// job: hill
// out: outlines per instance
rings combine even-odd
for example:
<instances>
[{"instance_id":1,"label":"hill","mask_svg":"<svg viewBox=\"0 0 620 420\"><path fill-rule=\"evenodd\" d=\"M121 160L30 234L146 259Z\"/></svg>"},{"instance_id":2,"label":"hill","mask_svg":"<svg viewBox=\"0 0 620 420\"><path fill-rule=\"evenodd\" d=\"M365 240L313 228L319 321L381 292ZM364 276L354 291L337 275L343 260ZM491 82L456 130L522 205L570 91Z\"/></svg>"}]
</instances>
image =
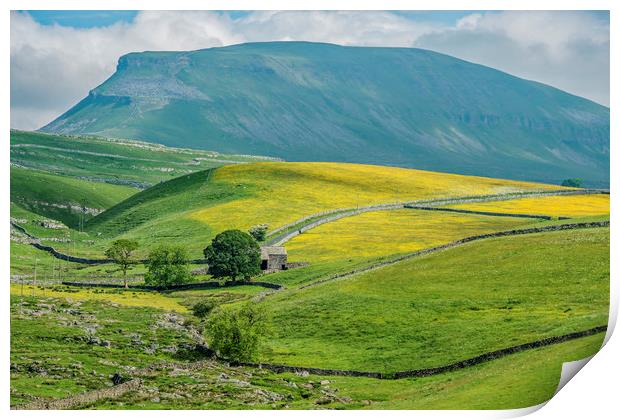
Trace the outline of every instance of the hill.
<instances>
[{"instance_id":1,"label":"hill","mask_svg":"<svg viewBox=\"0 0 620 420\"><path fill-rule=\"evenodd\" d=\"M14 166L42 171L89 181L131 186L143 189L160 182L193 172L223 165L274 159L267 157L231 155L222 154L217 152L172 148L156 144L124 139L114 139L91 136L65 136L15 130L10 130L11 162Z\"/></svg>"},{"instance_id":2,"label":"hill","mask_svg":"<svg viewBox=\"0 0 620 420\"><path fill-rule=\"evenodd\" d=\"M186 52L149 52L128 54L120 58L116 72L78 104L40 130L47 132L66 133L91 133L114 137L136 138L170 145L235 153L270 155L297 161L333 161L370 163L467 174L558 183L565 178L580 177L590 186L607 186L609 182L609 109L587 100L539 83L521 79L493 69L430 51L410 48L365 48L301 42L271 42L246 44Z\"/></svg>"},{"instance_id":3,"label":"hill","mask_svg":"<svg viewBox=\"0 0 620 420\"><path fill-rule=\"evenodd\" d=\"M443 197L456 197L528 191L550 190L556 188L549 185L379 166L337 163L258 162L249 164L233 165L190 174L152 187L121 202L89 221L85 228L93 235L103 238L122 236L153 242L168 241L185 244L198 255L214 235L226 229L236 228L245 230L254 225L266 223L272 230L294 222L301 218L321 212L377 204Z\"/></svg>"},{"instance_id":4,"label":"hill","mask_svg":"<svg viewBox=\"0 0 620 420\"><path fill-rule=\"evenodd\" d=\"M70 136L11 130L10 136L11 184L11 201L23 208L46 217L59 220L73 227L136 193L153 185L193 172L226 165L275 159L269 157L221 154L216 152L171 148L156 144L123 139L112 139L93 136Z\"/></svg>"},{"instance_id":5,"label":"hill","mask_svg":"<svg viewBox=\"0 0 620 420\"><path fill-rule=\"evenodd\" d=\"M336 280L302 290L294 289L270 296L261 303L271 314L272 337L262 359L291 365L318 366L325 368L391 371L439 366L495 349L605 324L608 318L609 228L597 228L578 231L546 232L506 238L493 238L398 263L341 280Z\"/></svg>"},{"instance_id":6,"label":"hill","mask_svg":"<svg viewBox=\"0 0 620 420\"><path fill-rule=\"evenodd\" d=\"M106 209L138 192L137 189L127 186L97 183L65 176L56 175L40 171L15 167L11 167L10 174L11 193L10 198L11 202L34 213L53 219L61 221L71 227L77 228L84 219L90 218Z\"/></svg>"}]
</instances>

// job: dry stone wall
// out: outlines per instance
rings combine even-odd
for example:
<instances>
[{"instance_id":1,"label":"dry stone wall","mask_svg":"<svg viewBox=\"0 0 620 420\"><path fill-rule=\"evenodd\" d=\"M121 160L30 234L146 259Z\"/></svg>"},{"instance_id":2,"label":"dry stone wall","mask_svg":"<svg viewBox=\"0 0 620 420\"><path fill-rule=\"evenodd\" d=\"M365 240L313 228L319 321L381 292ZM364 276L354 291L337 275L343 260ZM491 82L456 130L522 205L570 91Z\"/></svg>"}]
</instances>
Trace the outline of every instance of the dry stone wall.
<instances>
[{"instance_id":1,"label":"dry stone wall","mask_svg":"<svg viewBox=\"0 0 620 420\"><path fill-rule=\"evenodd\" d=\"M14 408L24 410L58 410L69 409L96 402L103 399L111 399L119 397L130 391L134 391L142 386L142 380L135 379L107 388L92 391L65 398L53 400L38 400Z\"/></svg>"},{"instance_id":2,"label":"dry stone wall","mask_svg":"<svg viewBox=\"0 0 620 420\"><path fill-rule=\"evenodd\" d=\"M237 365L270 370L277 373L286 372L301 374L305 372L309 374L332 376L367 377L378 379L399 379L415 377L427 377L461 369L472 366L520 352L543 347L585 337L604 332L607 330L607 325L602 325L586 330L559 336L555 336L515 346L486 353L475 357L449 364L437 367L389 373L366 371L348 370L326 369L307 367L272 364L250 363L234 363Z\"/></svg>"},{"instance_id":3,"label":"dry stone wall","mask_svg":"<svg viewBox=\"0 0 620 420\"><path fill-rule=\"evenodd\" d=\"M545 191L499 194L494 195L462 197L427 200L417 200L413 201L381 204L349 209L338 209L316 213L297 220L272 231L268 233L269 239L265 244L280 246L302 233L326 223L372 211L393 210L408 207L418 206L427 208L431 206L435 207L456 204L496 201L503 201L521 198L566 195L609 194L608 190L586 189L581 190L567 190ZM546 218L549 216L543 216L540 218Z\"/></svg>"},{"instance_id":4,"label":"dry stone wall","mask_svg":"<svg viewBox=\"0 0 620 420\"><path fill-rule=\"evenodd\" d=\"M466 237L446 244L417 251L384 261L379 262L357 269L333 275L313 282L299 288L301 289L312 287L330 281L344 278L390 265L412 258L440 251L462 245L471 242L484 239L544 232L566 230L592 228L609 227L609 221L600 221L598 222L586 222L546 226L542 227L518 229Z\"/></svg>"}]
</instances>

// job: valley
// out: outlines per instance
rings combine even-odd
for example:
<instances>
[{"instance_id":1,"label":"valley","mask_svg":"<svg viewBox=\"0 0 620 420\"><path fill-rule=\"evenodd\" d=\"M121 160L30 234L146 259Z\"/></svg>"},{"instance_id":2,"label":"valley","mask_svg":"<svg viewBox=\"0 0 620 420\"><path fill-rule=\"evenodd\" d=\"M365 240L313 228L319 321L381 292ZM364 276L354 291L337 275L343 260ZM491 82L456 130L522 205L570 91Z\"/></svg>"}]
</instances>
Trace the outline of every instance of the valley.
<instances>
[{"instance_id":1,"label":"valley","mask_svg":"<svg viewBox=\"0 0 620 420\"><path fill-rule=\"evenodd\" d=\"M340 408L368 409L403 408L519 408L541 403L554 395L563 362L588 357L600 348L609 316L609 191L375 165L326 162L287 162L265 156L230 155L99 137L56 135L11 131L11 404L13 408ZM266 234L260 245L284 245L291 268L258 274L243 285L228 285L205 269L203 250L222 230L245 230L265 224ZM251 306L265 315L266 327L253 359L235 363L214 356L207 330L211 319L198 316L195 305L206 302L223 311ZM206 284L195 288L170 287L159 291L143 288L152 249L171 244L182 246L191 260L191 284ZM136 260L124 277L115 263L83 264L62 260L32 245L34 241L71 256L104 260L111 243L121 239L137 241ZM501 354L477 364L426 376L393 379L396 372L439 368L492 352ZM382 378L312 373L312 369L375 372ZM261 368L252 363L289 367L291 371ZM544 346L527 345L550 339ZM515 353L501 352L517 345Z\"/></svg>"}]
</instances>

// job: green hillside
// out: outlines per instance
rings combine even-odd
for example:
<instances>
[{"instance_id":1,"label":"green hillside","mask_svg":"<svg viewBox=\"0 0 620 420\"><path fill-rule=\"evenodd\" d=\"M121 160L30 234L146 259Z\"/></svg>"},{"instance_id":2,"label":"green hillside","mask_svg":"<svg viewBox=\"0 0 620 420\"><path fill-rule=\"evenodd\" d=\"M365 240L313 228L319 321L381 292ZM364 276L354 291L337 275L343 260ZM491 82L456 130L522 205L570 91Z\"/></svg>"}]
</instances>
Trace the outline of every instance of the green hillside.
<instances>
[{"instance_id":1,"label":"green hillside","mask_svg":"<svg viewBox=\"0 0 620 420\"><path fill-rule=\"evenodd\" d=\"M63 222L71 227L77 227L81 220L90 218L139 191L133 187L87 181L70 177L50 174L42 171L21 168L12 166L10 171L11 201L32 212Z\"/></svg>"},{"instance_id":2,"label":"green hillside","mask_svg":"<svg viewBox=\"0 0 620 420\"><path fill-rule=\"evenodd\" d=\"M144 188L186 174L227 164L257 161L271 159L266 157L252 156L227 155L214 152L172 148L150 143L121 139L111 139L92 136L68 136L11 130L10 138L11 150L11 162L18 166L86 180Z\"/></svg>"},{"instance_id":3,"label":"green hillside","mask_svg":"<svg viewBox=\"0 0 620 420\"><path fill-rule=\"evenodd\" d=\"M158 187L163 182L207 169L227 165L269 160L273 158L258 156L221 154L214 152L172 148L150 143L121 139L113 139L91 136L69 136L11 130L10 136L11 156L11 201L20 207L42 216L61 221L74 229L96 215L146 188L154 185ZM20 217L13 212L17 207L11 206L11 217Z\"/></svg>"},{"instance_id":4,"label":"green hillside","mask_svg":"<svg viewBox=\"0 0 620 420\"><path fill-rule=\"evenodd\" d=\"M521 79L493 69L430 51L411 48L382 48L352 47L302 42L271 42L246 44L186 52L149 52L128 54L120 58L116 73L75 106L41 129L46 132L69 133L90 133L113 137L135 138L175 146L275 156L296 161L334 161L382 164L458 173L558 183L565 178L583 178L589 186L609 186L609 108L545 85Z\"/></svg>"},{"instance_id":5,"label":"green hillside","mask_svg":"<svg viewBox=\"0 0 620 420\"><path fill-rule=\"evenodd\" d=\"M264 300L262 304L271 314L271 336L261 360L287 364L338 369L374 370L388 372L444 365L490 351L551 336L587 329L607 323L609 296L609 228L576 231L552 232L486 240L392 265L342 280L337 280L301 290L295 289L274 295Z\"/></svg>"},{"instance_id":6,"label":"green hillside","mask_svg":"<svg viewBox=\"0 0 620 420\"><path fill-rule=\"evenodd\" d=\"M290 373L276 374L264 369L243 369L208 360L195 364L178 360L172 355L159 351L152 353L143 350L154 344L165 348L193 342L183 330L153 329L153 319L162 319L166 313L153 307L113 306L104 301L76 301L74 292L71 300L47 298L20 298L18 288L12 288L11 311L11 405L44 399L66 397L86 391L101 389L101 374L107 376L119 372L118 360L137 368L131 372L131 377L142 379L150 392L135 392L79 406L88 409L239 409L256 408L325 409L506 409L527 407L541 403L551 398L557 386L563 362L585 358L596 352L602 344L603 334L517 354L459 371L426 378L415 378L392 381L363 378L312 375L305 377ZM98 324L98 335L114 344L108 348L95 348L83 341L85 321L79 319L87 311L90 321ZM127 332L147 332L154 333L144 334L142 348L127 338ZM31 307L43 309L37 317L23 315L23 307ZM263 395L284 396L283 400L273 402L263 399ZM55 372L49 375L27 373L32 368ZM50 305L62 307L65 311L45 311ZM337 395L333 400L324 398L326 392ZM143 369L155 365L163 366L153 371ZM68 317L71 323L65 326Z\"/></svg>"},{"instance_id":7,"label":"green hillside","mask_svg":"<svg viewBox=\"0 0 620 420\"><path fill-rule=\"evenodd\" d=\"M549 185L421 171L409 169L353 164L328 163L262 162L242 165L233 165L186 175L148 189L120 203L89 221L85 228L96 238L107 239L119 236L146 241L151 244L173 241L187 246L197 258L213 236L221 231L232 228L245 230L254 225L264 223L272 230L318 212L378 204L422 199L469 196L527 191L550 190L557 188Z\"/></svg>"}]
</instances>

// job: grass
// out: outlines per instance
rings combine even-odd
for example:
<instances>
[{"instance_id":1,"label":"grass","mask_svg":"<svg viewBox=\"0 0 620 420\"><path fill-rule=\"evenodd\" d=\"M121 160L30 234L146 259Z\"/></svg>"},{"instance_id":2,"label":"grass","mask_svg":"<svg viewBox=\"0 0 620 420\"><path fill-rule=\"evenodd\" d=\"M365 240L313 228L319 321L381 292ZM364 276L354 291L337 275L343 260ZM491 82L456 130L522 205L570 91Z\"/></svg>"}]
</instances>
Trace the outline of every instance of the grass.
<instances>
[{"instance_id":1,"label":"grass","mask_svg":"<svg viewBox=\"0 0 620 420\"><path fill-rule=\"evenodd\" d=\"M238 286L219 289L203 289L165 292L154 292L120 288L81 288L54 283L40 281L36 285L16 283L12 283L10 287L11 294L18 298L27 298L34 297L58 299L66 299L77 302L99 301L115 306L152 308L167 311L173 311L186 314L198 301L211 300L218 305L233 303L249 299L266 290L258 286Z\"/></svg>"},{"instance_id":2,"label":"grass","mask_svg":"<svg viewBox=\"0 0 620 420\"><path fill-rule=\"evenodd\" d=\"M13 241L10 241L10 271L11 275L33 275L35 263L36 262L39 277L52 277L56 276L60 266L65 276L68 271L74 271L79 265L59 260L53 257L48 253L37 249L28 244L24 244ZM51 274L54 269L55 273Z\"/></svg>"},{"instance_id":3,"label":"grass","mask_svg":"<svg viewBox=\"0 0 620 420\"><path fill-rule=\"evenodd\" d=\"M236 199L241 193L224 185L211 185L209 181L212 171L208 170L183 176L143 191L111 208L87 223L86 228L96 238L100 233L105 240L118 236L139 240L142 245L142 253L146 253L145 248L151 247L163 242L174 242L188 246L196 258L201 257L202 251L208 244L208 240L215 234L209 226L186 217L191 210L207 203L215 204Z\"/></svg>"},{"instance_id":4,"label":"grass","mask_svg":"<svg viewBox=\"0 0 620 420\"><path fill-rule=\"evenodd\" d=\"M336 221L321 225L294 238L286 244L290 260L316 262L343 259L377 257L410 252L446 243L454 240L473 235L509 229L531 223L531 220L512 218L423 211L407 209L371 212L340 219Z\"/></svg>"},{"instance_id":5,"label":"grass","mask_svg":"<svg viewBox=\"0 0 620 420\"><path fill-rule=\"evenodd\" d=\"M11 162L26 168L36 169L59 175L99 180L106 183L148 186L193 172L236 162L248 162L269 159L255 156L228 155L207 151L166 147L162 145L131 140L110 139L92 136L68 136L11 130L10 140L11 146Z\"/></svg>"},{"instance_id":6,"label":"grass","mask_svg":"<svg viewBox=\"0 0 620 420\"><path fill-rule=\"evenodd\" d=\"M154 308L168 311L187 312L188 308L180 304L178 300L161 293L144 291L126 291L122 289L80 288L59 285L50 285L46 287L26 285L23 288L23 296L32 296L45 297L59 299L69 299L73 301L84 302L93 300L97 301L101 301L117 305L146 308ZM11 294L17 297L22 295L22 286L18 284L11 284Z\"/></svg>"},{"instance_id":7,"label":"grass","mask_svg":"<svg viewBox=\"0 0 620 420\"><path fill-rule=\"evenodd\" d=\"M111 385L110 376L116 372L124 372L123 366L145 367L158 360L172 360L171 353L165 351L166 347L192 343L187 330L160 322L164 313L157 309L146 307L116 306L97 300L82 302L40 297L28 297L23 300L13 294L11 301L11 404L27 402L34 397L58 398L89 390L104 388ZM94 336L111 343L110 347L88 344L88 336ZM136 339L140 339L140 344L131 344ZM144 351L150 348L154 351Z\"/></svg>"},{"instance_id":8,"label":"grass","mask_svg":"<svg viewBox=\"0 0 620 420\"><path fill-rule=\"evenodd\" d=\"M118 204L88 222L86 228L93 235L101 234L104 238L123 237L138 239L150 244L173 241L188 247L194 257L198 257L214 235L226 229L235 228L245 230L256 224L266 223L273 229L317 212L382 203L440 197L505 193L526 190L553 189L558 187L549 185L438 173L399 168L337 163L308 163L261 162L249 164L228 166L191 174L154 187Z\"/></svg>"},{"instance_id":9,"label":"grass","mask_svg":"<svg viewBox=\"0 0 620 420\"><path fill-rule=\"evenodd\" d=\"M491 202L471 203L448 206L448 207L468 210L481 211L503 212L517 214L529 214L546 215L554 217L582 217L602 215L609 215L610 211L610 196L607 194L591 194L585 195L549 196L545 197L525 198L511 200Z\"/></svg>"},{"instance_id":10,"label":"grass","mask_svg":"<svg viewBox=\"0 0 620 420\"><path fill-rule=\"evenodd\" d=\"M482 241L305 289L298 287L333 274L368 265L394 255L448 242L465 236L529 225L557 224L530 220L402 209L366 213L325 224L295 238L287 244L290 261L311 261L309 266L262 276L259 280L286 285L286 290L268 295L260 301L270 316L270 329L260 360L313 367L392 371L436 366L520 343L606 324L609 300L609 228L554 232ZM11 241L11 274L31 274L37 260L37 285L11 283L11 404L42 398L57 398L107 386L113 373L142 377L149 392L138 392L88 406L96 408L515 408L539 403L549 398L558 382L560 362L588 356L599 348L602 335L514 355L460 371L429 378L383 381L361 378L301 376L227 366L212 361L203 369L182 366L198 356L190 350L202 334L202 324L191 315L191 306L204 299L231 306L250 300L266 290L255 286L161 293L120 289L76 288L52 284L62 279L117 275L114 265L85 267L56 260L26 244ZM30 169L12 167L11 216L42 241L70 254L101 256L111 240L122 236L140 240L140 258L158 243L184 244L197 258L213 235L227 228L246 229L253 224L268 223L271 230L315 212L380 203L440 197L481 195L558 188L553 186L365 165L320 163L255 163L222 167L184 175L184 171L222 164L198 152L165 149L140 143L29 134L11 132L12 161L18 160ZM551 197L483 203L491 212L507 206L512 211L576 217L570 222L608 219L609 196ZM109 209L86 223L87 232L77 232L74 215L53 213L62 209L40 203L80 202L86 196L90 207ZM139 180L157 185L131 196L136 189L114 183ZM52 230L39 225L47 217L64 220L70 227ZM137 374L135 369L174 362L175 367L157 367L155 373ZM93 334L111 344L106 347L88 342ZM137 264L129 275L143 274L144 266ZM159 184L161 176L183 175Z\"/></svg>"},{"instance_id":11,"label":"grass","mask_svg":"<svg viewBox=\"0 0 620 420\"><path fill-rule=\"evenodd\" d=\"M131 187L82 180L64 176L55 175L36 170L11 167L10 181L11 185L11 201L32 212L53 219L59 220L71 227L77 227L81 216L81 208L85 207L99 212L131 196L139 190ZM92 217L92 214L85 213L85 218Z\"/></svg>"},{"instance_id":12,"label":"grass","mask_svg":"<svg viewBox=\"0 0 620 420\"><path fill-rule=\"evenodd\" d=\"M343 280L338 280L303 290L291 290L269 296L261 304L272 314L272 336L261 360L316 367L383 371L387 372L441 365L512 345L589 328L606 323L609 303L609 229L588 229L576 231L552 232L486 240L392 265Z\"/></svg>"},{"instance_id":13,"label":"grass","mask_svg":"<svg viewBox=\"0 0 620 420\"><path fill-rule=\"evenodd\" d=\"M104 400L81 408L139 408L146 409L179 408L316 408L320 407L382 409L484 409L517 408L540 403L550 398L558 382L561 362L586 357L597 351L602 341L603 334L549 347L521 353L463 370L427 378L384 381L362 378L312 376L305 378L290 374L278 374L254 369L233 368L214 362L207 362L205 368L199 369L186 365L182 355L168 350L192 340L183 331L161 323L163 313L152 308L110 307L98 301L90 301L80 305L49 298L26 299L23 307L14 296L11 308L13 350L11 354L11 405L26 402L34 398L58 398L111 385L110 376L115 373L131 377L141 377L151 392L132 392L114 400ZM110 342L110 347L87 344L86 339L96 324L94 335ZM153 367L153 373L138 374L135 368ZM279 400L267 401L259 396L275 394ZM177 363L175 367L155 367L164 362ZM337 398L325 398L326 393ZM328 385L319 384L327 379Z\"/></svg>"},{"instance_id":14,"label":"grass","mask_svg":"<svg viewBox=\"0 0 620 420\"><path fill-rule=\"evenodd\" d=\"M66 136L11 130L11 213L14 218L14 206L41 216L61 221L75 229L92 217L92 213L109 208L145 188L187 174L228 164L273 160L269 157L238 155L226 155L215 152L170 148L155 144L129 140L109 139L92 136ZM96 231L91 238L87 234L70 231L71 244L57 242L52 244L61 251L84 256L101 257L109 242L107 238L99 238ZM128 219L139 224L145 221L133 212ZM120 223L122 231L132 226L124 218ZM186 238L188 232L202 226L196 222L183 233ZM92 209L82 215L81 207ZM142 249L142 257L148 253L148 249ZM176 232L172 227L168 232ZM171 184L176 188L180 184ZM160 187L156 192L163 192Z\"/></svg>"},{"instance_id":15,"label":"grass","mask_svg":"<svg viewBox=\"0 0 620 420\"><path fill-rule=\"evenodd\" d=\"M49 245L62 252L72 255L78 255L88 257L103 257L103 253L109 244L109 240L99 240L96 236L92 237L86 232L80 232L79 230L68 227L58 228L49 228L42 226L42 222L49 219L49 218L27 210L11 201L10 206L10 212L11 218L15 219L16 223L23 228L30 234L40 239L43 244ZM18 232L14 232L20 236L25 236ZM16 252L21 253L17 249Z\"/></svg>"},{"instance_id":16,"label":"grass","mask_svg":"<svg viewBox=\"0 0 620 420\"><path fill-rule=\"evenodd\" d=\"M516 354L469 368L432 377L387 381L359 378L315 376L303 377L288 373L278 374L263 370L227 366L216 362L207 361L200 367L189 364L196 357L183 349L194 344L191 331L198 332L190 317L170 319L159 309L146 307L114 306L99 300L80 302L48 297L26 297L23 301L13 293L11 301L11 405L25 403L36 398L59 398L111 386L111 376L118 372L126 378L140 378L145 382L144 391L132 392L113 400L104 400L77 408L140 409L228 409L289 408L293 409L326 408L381 409L502 409L526 407L543 402L552 396L559 379L562 362L584 358L596 352L602 343L603 334ZM89 336L110 342L108 347L89 343Z\"/></svg>"},{"instance_id":17,"label":"grass","mask_svg":"<svg viewBox=\"0 0 620 420\"><path fill-rule=\"evenodd\" d=\"M243 187L247 185L253 195L195 212L192 217L211 226L217 231L232 227L246 229L255 224L266 223L273 229L307 215L322 211L383 203L442 197L498 193L532 189L553 189L557 187L547 185L478 177L472 177L399 168L367 165L332 163L277 163L273 162L222 168L214 172L213 181Z\"/></svg>"},{"instance_id":18,"label":"grass","mask_svg":"<svg viewBox=\"0 0 620 420\"><path fill-rule=\"evenodd\" d=\"M490 362L458 371L427 378L416 378L393 381L382 381L364 378L333 378L332 383L344 394L357 401L367 401L371 403L361 408L382 409L455 410L464 409L513 409L534 406L551 399L559 382L562 362L584 359L597 352L602 344L604 334L597 335L568 342L512 355Z\"/></svg>"}]
</instances>

